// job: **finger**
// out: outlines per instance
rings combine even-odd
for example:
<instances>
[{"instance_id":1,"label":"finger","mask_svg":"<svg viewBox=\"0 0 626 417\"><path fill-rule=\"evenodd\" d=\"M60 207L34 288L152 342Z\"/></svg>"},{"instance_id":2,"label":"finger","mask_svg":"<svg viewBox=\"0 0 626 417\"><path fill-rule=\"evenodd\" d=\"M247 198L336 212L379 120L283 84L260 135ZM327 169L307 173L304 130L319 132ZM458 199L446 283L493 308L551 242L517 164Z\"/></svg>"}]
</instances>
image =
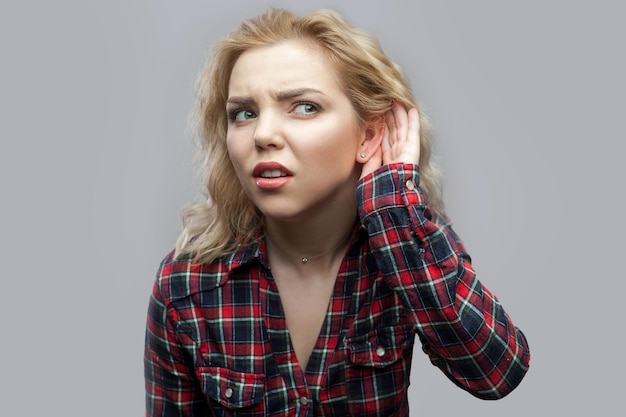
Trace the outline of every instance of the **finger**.
<instances>
[{"instance_id":1,"label":"finger","mask_svg":"<svg viewBox=\"0 0 626 417\"><path fill-rule=\"evenodd\" d=\"M384 134L380 149L382 150L382 154L384 155L388 154L389 151L391 147L390 142L390 130L388 124L386 124L385 127Z\"/></svg>"},{"instance_id":2,"label":"finger","mask_svg":"<svg viewBox=\"0 0 626 417\"><path fill-rule=\"evenodd\" d=\"M392 109L395 121L397 133L397 140L400 142L405 142L408 130L408 118L407 113L404 107L400 103L394 102Z\"/></svg>"},{"instance_id":3,"label":"finger","mask_svg":"<svg viewBox=\"0 0 626 417\"><path fill-rule=\"evenodd\" d=\"M396 123L394 115L392 111L391 110L386 113L386 124L388 132L386 139L387 145L392 146L396 141Z\"/></svg>"},{"instance_id":4,"label":"finger","mask_svg":"<svg viewBox=\"0 0 626 417\"><path fill-rule=\"evenodd\" d=\"M408 128L407 139L411 146L417 149L417 158L416 162L419 161L420 139L420 129L419 114L417 108L411 108L408 113Z\"/></svg>"},{"instance_id":5,"label":"finger","mask_svg":"<svg viewBox=\"0 0 626 417\"><path fill-rule=\"evenodd\" d=\"M415 141L419 142L420 127L419 114L417 108L413 108L409 110L407 115L408 125L407 129L408 129L407 135L409 136L409 140Z\"/></svg>"}]
</instances>

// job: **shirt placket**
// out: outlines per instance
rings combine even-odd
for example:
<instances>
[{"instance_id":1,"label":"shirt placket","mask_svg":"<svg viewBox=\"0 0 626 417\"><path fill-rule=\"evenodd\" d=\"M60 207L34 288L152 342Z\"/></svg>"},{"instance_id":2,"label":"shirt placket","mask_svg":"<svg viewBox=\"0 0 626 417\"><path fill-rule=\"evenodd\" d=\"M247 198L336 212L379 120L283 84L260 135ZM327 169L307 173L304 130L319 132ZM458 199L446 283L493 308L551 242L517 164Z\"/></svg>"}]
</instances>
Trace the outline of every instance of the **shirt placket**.
<instances>
[{"instance_id":1,"label":"shirt placket","mask_svg":"<svg viewBox=\"0 0 626 417\"><path fill-rule=\"evenodd\" d=\"M306 416L313 416L316 401L320 401L321 393L324 384L326 371L334 357L338 346L347 334L349 325L356 315L354 300L352 293L358 271L363 268L360 247L363 237L356 233L350 247L348 254L341 264L324 322L306 370L301 369L291 344L285 316L277 286L273 278L269 265L265 265L264 271L260 274L260 293L261 309L273 356L287 389L288 401L293 407L289 415ZM317 408L322 408L324 404L319 404Z\"/></svg>"},{"instance_id":2,"label":"shirt placket","mask_svg":"<svg viewBox=\"0 0 626 417\"><path fill-rule=\"evenodd\" d=\"M290 411L289 415L300 416L312 416L313 405L312 398L303 370L298 365L294 350L291 345L285 317L277 287L269 270L267 274L261 274L261 303L264 314L264 320L274 359L287 388L288 401L293 409L293 415Z\"/></svg>"}]
</instances>

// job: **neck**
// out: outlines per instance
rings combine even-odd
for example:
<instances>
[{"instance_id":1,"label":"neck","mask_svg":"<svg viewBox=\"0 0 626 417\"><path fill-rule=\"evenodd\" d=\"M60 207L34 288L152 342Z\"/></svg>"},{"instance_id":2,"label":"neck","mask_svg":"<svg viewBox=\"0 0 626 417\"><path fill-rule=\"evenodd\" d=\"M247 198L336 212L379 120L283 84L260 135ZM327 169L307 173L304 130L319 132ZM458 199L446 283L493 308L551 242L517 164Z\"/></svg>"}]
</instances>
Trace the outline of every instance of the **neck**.
<instances>
[{"instance_id":1,"label":"neck","mask_svg":"<svg viewBox=\"0 0 626 417\"><path fill-rule=\"evenodd\" d=\"M353 212L351 216L346 214L338 216L329 221L285 222L286 223L267 220L266 241L271 258L278 261L302 268L309 268L333 264L338 256L343 256L354 226L357 213Z\"/></svg>"},{"instance_id":2,"label":"neck","mask_svg":"<svg viewBox=\"0 0 626 417\"><path fill-rule=\"evenodd\" d=\"M297 263L298 258L302 264L307 264L311 261L315 261L321 258L328 257L332 259L335 255L344 251L344 247L347 243L351 234L350 232L341 239L337 245L328 250L317 253L313 252L306 254L303 252L300 254L291 252L295 251L288 249L282 249L274 244L268 236L266 236L267 244L272 247L273 250L276 250L279 255L288 261Z\"/></svg>"}]
</instances>

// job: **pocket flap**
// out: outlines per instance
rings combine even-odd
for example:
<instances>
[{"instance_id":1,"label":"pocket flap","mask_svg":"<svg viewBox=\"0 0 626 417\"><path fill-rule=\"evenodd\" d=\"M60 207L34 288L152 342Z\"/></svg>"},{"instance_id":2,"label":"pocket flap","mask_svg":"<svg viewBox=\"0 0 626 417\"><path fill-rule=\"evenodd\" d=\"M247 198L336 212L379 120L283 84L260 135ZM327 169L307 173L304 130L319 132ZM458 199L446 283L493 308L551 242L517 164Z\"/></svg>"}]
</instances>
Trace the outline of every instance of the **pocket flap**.
<instances>
[{"instance_id":1,"label":"pocket flap","mask_svg":"<svg viewBox=\"0 0 626 417\"><path fill-rule=\"evenodd\" d=\"M403 326L387 327L375 330L363 336L354 337L347 341L347 345L350 351L350 361L356 365L378 367L385 367L395 362L403 357L407 348L412 346L414 336L413 331L413 326Z\"/></svg>"},{"instance_id":2,"label":"pocket flap","mask_svg":"<svg viewBox=\"0 0 626 417\"><path fill-rule=\"evenodd\" d=\"M246 373L235 371L221 367L203 367L198 369L198 373L201 378L203 391L207 396L220 403L221 405L230 409L236 409L251 406L260 402L263 398L265 385L265 376L260 374Z\"/></svg>"}]
</instances>

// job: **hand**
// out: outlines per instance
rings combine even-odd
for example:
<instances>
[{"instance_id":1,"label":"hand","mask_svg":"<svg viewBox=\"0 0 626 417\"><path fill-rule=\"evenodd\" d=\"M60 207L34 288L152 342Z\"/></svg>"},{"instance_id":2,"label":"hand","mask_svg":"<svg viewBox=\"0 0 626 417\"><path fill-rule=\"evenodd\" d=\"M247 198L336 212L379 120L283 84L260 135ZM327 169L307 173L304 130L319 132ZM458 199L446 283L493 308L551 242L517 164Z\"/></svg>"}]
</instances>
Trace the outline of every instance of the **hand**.
<instances>
[{"instance_id":1,"label":"hand","mask_svg":"<svg viewBox=\"0 0 626 417\"><path fill-rule=\"evenodd\" d=\"M402 105L394 101L391 108L387 113L385 117L385 128L384 133L380 147L376 151L363 166L361 178L362 177L374 171L383 165L387 165L393 163L407 163L418 164L420 155L420 133L419 114L416 108L412 108L407 112Z\"/></svg>"},{"instance_id":2,"label":"hand","mask_svg":"<svg viewBox=\"0 0 626 417\"><path fill-rule=\"evenodd\" d=\"M416 108L412 108L407 112L402 105L394 101L391 110L386 113L386 128L382 143L382 164L385 165L397 162L419 164L420 148L420 134L419 115Z\"/></svg>"}]
</instances>

